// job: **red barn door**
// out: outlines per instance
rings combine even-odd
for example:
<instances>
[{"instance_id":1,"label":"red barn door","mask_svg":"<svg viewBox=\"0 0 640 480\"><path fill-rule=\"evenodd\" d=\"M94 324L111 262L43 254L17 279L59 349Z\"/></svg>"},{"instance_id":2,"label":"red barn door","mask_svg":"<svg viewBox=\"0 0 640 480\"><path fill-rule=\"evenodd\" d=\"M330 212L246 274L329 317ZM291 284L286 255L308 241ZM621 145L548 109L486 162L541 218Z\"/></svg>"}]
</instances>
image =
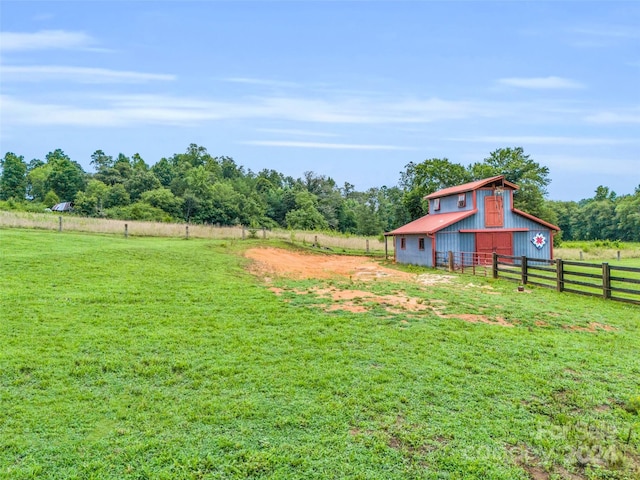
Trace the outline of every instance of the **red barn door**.
<instances>
[{"instance_id":1,"label":"red barn door","mask_svg":"<svg viewBox=\"0 0 640 480\"><path fill-rule=\"evenodd\" d=\"M513 239L512 232L501 232L498 231L494 232L484 232L476 233L476 252L490 255L494 252L503 255L513 255Z\"/></svg>"}]
</instances>

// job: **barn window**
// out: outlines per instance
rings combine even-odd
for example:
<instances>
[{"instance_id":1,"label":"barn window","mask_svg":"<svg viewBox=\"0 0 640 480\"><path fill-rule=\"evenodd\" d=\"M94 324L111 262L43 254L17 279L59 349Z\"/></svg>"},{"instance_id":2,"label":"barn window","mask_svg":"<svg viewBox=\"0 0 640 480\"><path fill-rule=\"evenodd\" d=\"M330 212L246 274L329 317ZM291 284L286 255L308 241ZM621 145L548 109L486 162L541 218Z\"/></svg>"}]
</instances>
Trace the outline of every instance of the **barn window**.
<instances>
[{"instance_id":1,"label":"barn window","mask_svg":"<svg viewBox=\"0 0 640 480\"><path fill-rule=\"evenodd\" d=\"M418 244L419 250L425 250L425 239L423 238L419 238L418 240Z\"/></svg>"},{"instance_id":2,"label":"barn window","mask_svg":"<svg viewBox=\"0 0 640 480\"><path fill-rule=\"evenodd\" d=\"M439 211L440 209L440 198L437 198L433 200L434 211Z\"/></svg>"},{"instance_id":3,"label":"barn window","mask_svg":"<svg viewBox=\"0 0 640 480\"><path fill-rule=\"evenodd\" d=\"M466 205L466 194L463 193L458 195L458 207L461 208L465 207Z\"/></svg>"},{"instance_id":4,"label":"barn window","mask_svg":"<svg viewBox=\"0 0 640 480\"><path fill-rule=\"evenodd\" d=\"M405 238L401 238L400 241L400 247L401 249L405 249L406 247L406 240Z\"/></svg>"}]
</instances>

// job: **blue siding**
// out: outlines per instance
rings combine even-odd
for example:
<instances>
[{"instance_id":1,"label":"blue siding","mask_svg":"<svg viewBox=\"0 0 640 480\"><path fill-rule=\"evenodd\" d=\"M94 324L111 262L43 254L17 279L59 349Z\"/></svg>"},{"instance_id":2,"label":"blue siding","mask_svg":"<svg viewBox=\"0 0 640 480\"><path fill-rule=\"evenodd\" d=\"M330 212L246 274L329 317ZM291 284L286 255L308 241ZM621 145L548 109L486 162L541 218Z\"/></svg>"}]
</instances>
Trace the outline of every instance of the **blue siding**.
<instances>
[{"instance_id":1,"label":"blue siding","mask_svg":"<svg viewBox=\"0 0 640 480\"><path fill-rule=\"evenodd\" d=\"M406 241L405 249L401 249L401 240L402 236L395 237L395 246L396 262L403 264L409 264L429 267L433 267L432 254L432 239L426 236L418 235L406 235L404 237ZM425 250L419 250L419 238L424 238L425 242Z\"/></svg>"},{"instance_id":2,"label":"blue siding","mask_svg":"<svg viewBox=\"0 0 640 480\"><path fill-rule=\"evenodd\" d=\"M463 233L459 234L460 242L460 252L476 252L475 243L475 233Z\"/></svg>"},{"instance_id":3,"label":"blue siding","mask_svg":"<svg viewBox=\"0 0 640 480\"><path fill-rule=\"evenodd\" d=\"M460 235L456 230L447 232L443 231L435 233L436 243L436 251L441 252L453 251L454 252L459 252L461 247L460 244Z\"/></svg>"},{"instance_id":4,"label":"blue siding","mask_svg":"<svg viewBox=\"0 0 640 480\"><path fill-rule=\"evenodd\" d=\"M434 205L434 200L429 200L429 212L433 214L444 213L448 213L462 211L468 211L473 209L472 196L472 192L466 192L465 195L466 200L465 207L458 207L458 194L440 198L440 210L435 212Z\"/></svg>"},{"instance_id":5,"label":"blue siding","mask_svg":"<svg viewBox=\"0 0 640 480\"><path fill-rule=\"evenodd\" d=\"M552 239L551 230L538 229L525 232L514 232L513 241L513 252L514 256L526 256L530 258L550 259L551 257ZM539 233L545 237L546 243L541 249L536 248L532 242L533 238Z\"/></svg>"}]
</instances>

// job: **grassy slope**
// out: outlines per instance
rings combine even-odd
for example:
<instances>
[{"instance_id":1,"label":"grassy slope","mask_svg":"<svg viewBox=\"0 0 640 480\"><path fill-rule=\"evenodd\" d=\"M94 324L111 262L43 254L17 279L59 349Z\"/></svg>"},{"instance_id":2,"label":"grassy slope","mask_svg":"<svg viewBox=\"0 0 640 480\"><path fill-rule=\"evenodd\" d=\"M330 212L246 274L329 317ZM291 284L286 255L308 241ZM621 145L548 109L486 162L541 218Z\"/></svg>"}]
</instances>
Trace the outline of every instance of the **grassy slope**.
<instances>
[{"instance_id":1,"label":"grassy slope","mask_svg":"<svg viewBox=\"0 0 640 480\"><path fill-rule=\"evenodd\" d=\"M309 478L529 478L520 465L535 465L558 472L561 467L589 476L630 479L640 451L640 419L620 407L632 395L640 395L640 308L541 290L516 295L512 283L494 282L495 295L465 285L487 281L463 276L449 286L425 287L379 284L369 287L384 294L402 288L409 294L448 301L446 313L486 313L521 322L513 329L440 318L430 313L390 315L378 309L368 314L326 313L308 305L310 296L290 296L290 303L283 302L243 270L238 243L220 241L109 237L0 229L0 478ZM618 331L590 333L562 329L567 324L588 325L591 321L613 325ZM290 287L309 287L317 281L281 282ZM585 474L577 459L592 458ZM535 327L535 320L545 320L547 327Z\"/></svg>"}]
</instances>

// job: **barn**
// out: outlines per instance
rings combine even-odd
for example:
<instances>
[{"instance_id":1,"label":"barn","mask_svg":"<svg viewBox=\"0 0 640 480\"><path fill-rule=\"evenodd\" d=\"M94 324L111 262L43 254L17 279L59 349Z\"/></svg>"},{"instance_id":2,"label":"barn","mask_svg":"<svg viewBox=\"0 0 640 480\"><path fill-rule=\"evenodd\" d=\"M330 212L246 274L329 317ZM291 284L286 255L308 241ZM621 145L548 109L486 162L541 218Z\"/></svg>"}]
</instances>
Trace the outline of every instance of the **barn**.
<instances>
[{"instance_id":1,"label":"barn","mask_svg":"<svg viewBox=\"0 0 640 480\"><path fill-rule=\"evenodd\" d=\"M437 265L437 258L450 251L456 253L477 253L476 259L488 259L493 252L500 254L542 259L553 259L553 236L560 228L513 207L513 194L519 187L500 175L437 191L425 197L429 203L429 214L384 235L394 238L394 260L399 263L432 267Z\"/></svg>"}]
</instances>

